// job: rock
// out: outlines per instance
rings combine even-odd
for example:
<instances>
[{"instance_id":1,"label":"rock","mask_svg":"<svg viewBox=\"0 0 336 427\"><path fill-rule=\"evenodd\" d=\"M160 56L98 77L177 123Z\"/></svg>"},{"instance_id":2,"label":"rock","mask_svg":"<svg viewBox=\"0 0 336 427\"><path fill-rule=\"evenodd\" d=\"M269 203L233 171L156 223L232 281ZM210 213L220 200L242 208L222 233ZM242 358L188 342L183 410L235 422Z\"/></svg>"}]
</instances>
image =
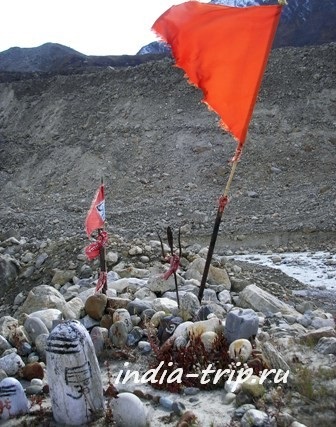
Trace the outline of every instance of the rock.
<instances>
[{"instance_id":1,"label":"rock","mask_svg":"<svg viewBox=\"0 0 336 427\"><path fill-rule=\"evenodd\" d=\"M283 302L276 297L264 290L253 284L246 287L239 295L239 301L238 305L243 308L251 308L257 312L261 312L267 315L267 314L280 312L283 314L298 316L299 314L296 310L287 304Z\"/></svg>"},{"instance_id":2,"label":"rock","mask_svg":"<svg viewBox=\"0 0 336 427\"><path fill-rule=\"evenodd\" d=\"M41 334L48 334L49 332L48 328L47 327L43 321L38 317L32 317L28 316L24 324L24 326L32 342L34 343L37 336Z\"/></svg>"},{"instance_id":3,"label":"rock","mask_svg":"<svg viewBox=\"0 0 336 427\"><path fill-rule=\"evenodd\" d=\"M213 348L214 343L218 337L218 336L215 332L211 331L207 331L209 332L204 332L200 337L205 349L207 352L211 352Z\"/></svg>"},{"instance_id":4,"label":"rock","mask_svg":"<svg viewBox=\"0 0 336 427\"><path fill-rule=\"evenodd\" d=\"M52 287L47 285L41 285L34 288L29 292L27 297L25 301L21 307L15 312L15 317L19 317L23 313L30 314L38 311L53 308L62 311L66 302L64 298L59 291Z\"/></svg>"},{"instance_id":5,"label":"rock","mask_svg":"<svg viewBox=\"0 0 336 427\"><path fill-rule=\"evenodd\" d=\"M194 323L190 321L186 321L184 322L179 324L176 328L173 334L173 337L177 338L180 337L188 338L188 328L194 324Z\"/></svg>"},{"instance_id":6,"label":"rock","mask_svg":"<svg viewBox=\"0 0 336 427\"><path fill-rule=\"evenodd\" d=\"M90 333L90 335L92 342L94 346L95 352L98 358L100 356L104 348L105 344L105 342L108 338L108 329L97 326L93 327Z\"/></svg>"},{"instance_id":7,"label":"rock","mask_svg":"<svg viewBox=\"0 0 336 427\"><path fill-rule=\"evenodd\" d=\"M8 349L12 348L12 347L8 341L1 335L0 336L0 357L4 351Z\"/></svg>"},{"instance_id":8,"label":"rock","mask_svg":"<svg viewBox=\"0 0 336 427\"><path fill-rule=\"evenodd\" d=\"M57 423L75 425L84 425L92 421L95 416L102 415L104 407L103 389L101 375L93 344L87 331L78 321L67 321L55 327L49 336L47 343L47 371L49 388L52 408L54 418Z\"/></svg>"},{"instance_id":9,"label":"rock","mask_svg":"<svg viewBox=\"0 0 336 427\"><path fill-rule=\"evenodd\" d=\"M0 369L4 370L8 376L14 376L18 373L19 369L25 366L25 365L21 357L15 352L12 352L0 358Z\"/></svg>"},{"instance_id":10,"label":"rock","mask_svg":"<svg viewBox=\"0 0 336 427\"><path fill-rule=\"evenodd\" d=\"M54 321L61 321L62 319L62 313L60 310L51 308L50 309L40 310L41 311L36 311L30 314L29 317L36 318L40 319L45 325L50 333L53 327Z\"/></svg>"},{"instance_id":11,"label":"rock","mask_svg":"<svg viewBox=\"0 0 336 427\"><path fill-rule=\"evenodd\" d=\"M152 301L155 299L156 299L156 294L146 287L143 287L135 292L133 297L141 300Z\"/></svg>"},{"instance_id":12,"label":"rock","mask_svg":"<svg viewBox=\"0 0 336 427\"><path fill-rule=\"evenodd\" d=\"M16 259L6 254L4 255L0 254L0 284L3 286L7 286L14 282L18 276L20 272L20 265Z\"/></svg>"},{"instance_id":13,"label":"rock","mask_svg":"<svg viewBox=\"0 0 336 427\"><path fill-rule=\"evenodd\" d=\"M316 329L318 330L312 330L301 336L300 339L302 343L309 342L307 343L317 342L320 338L325 337L336 337L336 333L335 329L330 327L325 327L327 328Z\"/></svg>"},{"instance_id":14,"label":"rock","mask_svg":"<svg viewBox=\"0 0 336 427\"><path fill-rule=\"evenodd\" d=\"M231 295L229 290L224 290L220 292L219 292L218 296L218 300L223 304L230 304L232 300L231 299Z\"/></svg>"},{"instance_id":15,"label":"rock","mask_svg":"<svg viewBox=\"0 0 336 427\"><path fill-rule=\"evenodd\" d=\"M268 422L268 417L266 413L258 410L256 409L249 409L248 412L247 410L241 420L241 427L265 427L269 424L265 424Z\"/></svg>"},{"instance_id":16,"label":"rock","mask_svg":"<svg viewBox=\"0 0 336 427\"><path fill-rule=\"evenodd\" d=\"M41 364L37 362L33 363L29 363L24 366L21 371L21 374L24 379L30 381L37 378L42 380L44 377L44 372L43 368Z\"/></svg>"},{"instance_id":17,"label":"rock","mask_svg":"<svg viewBox=\"0 0 336 427\"><path fill-rule=\"evenodd\" d=\"M100 322L100 326L109 330L113 323L113 319L112 315L108 314L104 314Z\"/></svg>"},{"instance_id":18,"label":"rock","mask_svg":"<svg viewBox=\"0 0 336 427\"><path fill-rule=\"evenodd\" d=\"M113 345L118 348L122 348L126 345L128 332L128 329L126 325L123 321L114 322L109 331L109 337Z\"/></svg>"},{"instance_id":19,"label":"rock","mask_svg":"<svg viewBox=\"0 0 336 427\"><path fill-rule=\"evenodd\" d=\"M133 328L128 335L127 340L127 345L129 346L133 346L137 344L142 338L144 336L144 332L141 328L136 326L136 327Z\"/></svg>"},{"instance_id":20,"label":"rock","mask_svg":"<svg viewBox=\"0 0 336 427\"><path fill-rule=\"evenodd\" d=\"M258 398L264 395L265 391L263 384L260 384L260 378L256 375L252 375L244 381L241 386L243 392L247 393L248 394L254 398Z\"/></svg>"},{"instance_id":21,"label":"rock","mask_svg":"<svg viewBox=\"0 0 336 427\"><path fill-rule=\"evenodd\" d=\"M117 309L113 314L113 323L120 321L124 322L127 328L128 333L129 332L132 330L133 326L131 319L130 312L129 314L128 310L124 309L120 308L122 309Z\"/></svg>"},{"instance_id":22,"label":"rock","mask_svg":"<svg viewBox=\"0 0 336 427\"><path fill-rule=\"evenodd\" d=\"M238 418L242 418L245 413L249 410L252 409L256 409L254 405L252 404L246 404L239 406L234 412L234 416Z\"/></svg>"},{"instance_id":23,"label":"rock","mask_svg":"<svg viewBox=\"0 0 336 427\"><path fill-rule=\"evenodd\" d=\"M151 317L150 321L150 325L156 328L158 328L159 325L161 321L166 315L167 314L163 311L158 311Z\"/></svg>"},{"instance_id":24,"label":"rock","mask_svg":"<svg viewBox=\"0 0 336 427\"><path fill-rule=\"evenodd\" d=\"M267 362L268 365L273 369L273 368L278 370L280 369L284 371L286 371L290 370L290 368L286 361L284 359L280 352L269 342L265 341L260 343L260 348L262 352L264 358Z\"/></svg>"},{"instance_id":25,"label":"rock","mask_svg":"<svg viewBox=\"0 0 336 427\"><path fill-rule=\"evenodd\" d=\"M154 274L149 277L146 287L150 290L150 291L161 294L168 291L174 291L175 289L175 284L174 275L171 275L166 281L163 277L163 274ZM181 276L177 275L177 282L178 286L180 286L182 281Z\"/></svg>"},{"instance_id":26,"label":"rock","mask_svg":"<svg viewBox=\"0 0 336 427\"><path fill-rule=\"evenodd\" d=\"M160 321L160 324L158 329L158 333L157 335L161 344L163 344L169 338L172 336L179 324L180 324L184 321L181 317L167 316Z\"/></svg>"},{"instance_id":27,"label":"rock","mask_svg":"<svg viewBox=\"0 0 336 427\"><path fill-rule=\"evenodd\" d=\"M84 303L80 297L75 297L70 300L70 301L66 302L66 303L62 311L62 314L65 320L78 320L85 315L85 312Z\"/></svg>"},{"instance_id":28,"label":"rock","mask_svg":"<svg viewBox=\"0 0 336 427\"><path fill-rule=\"evenodd\" d=\"M209 331L219 333L223 332L224 328L222 322L217 318L210 318L212 319L201 321L199 321L194 323L187 328L188 334L190 337L194 337L201 336L204 332L208 332Z\"/></svg>"},{"instance_id":29,"label":"rock","mask_svg":"<svg viewBox=\"0 0 336 427\"><path fill-rule=\"evenodd\" d=\"M252 352L252 346L250 342L246 339L239 339L232 342L229 347L229 353L231 360L242 363L246 362L249 358Z\"/></svg>"},{"instance_id":30,"label":"rock","mask_svg":"<svg viewBox=\"0 0 336 427\"><path fill-rule=\"evenodd\" d=\"M17 417L28 413L29 408L28 401L22 386L18 380L14 378L4 378L0 383L0 420L3 421L13 417Z\"/></svg>"},{"instance_id":31,"label":"rock","mask_svg":"<svg viewBox=\"0 0 336 427\"><path fill-rule=\"evenodd\" d=\"M61 286L70 281L72 281L72 280L75 275L75 271L73 270L65 270L55 269L55 272L51 282L54 285L59 284L57 285L61 285Z\"/></svg>"},{"instance_id":32,"label":"rock","mask_svg":"<svg viewBox=\"0 0 336 427\"><path fill-rule=\"evenodd\" d=\"M186 292L180 299L180 313L181 317L185 320L189 320L195 318L200 307L200 304L198 299L197 296L192 293L191 293Z\"/></svg>"},{"instance_id":33,"label":"rock","mask_svg":"<svg viewBox=\"0 0 336 427\"><path fill-rule=\"evenodd\" d=\"M229 344L234 341L241 338L249 339L256 336L258 331L259 324L259 320L257 314L253 310L249 309L240 309L233 309L227 314L225 326L225 330L224 334L226 339Z\"/></svg>"},{"instance_id":34,"label":"rock","mask_svg":"<svg viewBox=\"0 0 336 427\"><path fill-rule=\"evenodd\" d=\"M20 325L22 326L17 326L16 328L11 330L8 339L9 342L13 347L17 348L19 354L21 355L23 354L21 350L25 345L26 344L31 342L28 337L27 332L24 327L24 326Z\"/></svg>"},{"instance_id":35,"label":"rock","mask_svg":"<svg viewBox=\"0 0 336 427\"><path fill-rule=\"evenodd\" d=\"M165 311L166 314L171 313L177 309L177 302L167 298L157 298L157 299L153 301L153 309L157 311Z\"/></svg>"},{"instance_id":36,"label":"rock","mask_svg":"<svg viewBox=\"0 0 336 427\"><path fill-rule=\"evenodd\" d=\"M138 344L138 348L141 353L146 354L151 352L152 350L150 343L146 341L139 341Z\"/></svg>"},{"instance_id":37,"label":"rock","mask_svg":"<svg viewBox=\"0 0 336 427\"><path fill-rule=\"evenodd\" d=\"M207 282L213 285L224 285L226 290L230 290L231 286L230 279L225 269L218 268L211 265L210 266ZM201 281L204 269L205 263L206 262L204 258L196 258L189 266L185 274L185 279L195 279Z\"/></svg>"},{"instance_id":38,"label":"rock","mask_svg":"<svg viewBox=\"0 0 336 427\"><path fill-rule=\"evenodd\" d=\"M107 311L110 309L115 310L121 308L127 308L128 304L132 301L128 298L112 297L114 298L108 298L106 310Z\"/></svg>"},{"instance_id":39,"label":"rock","mask_svg":"<svg viewBox=\"0 0 336 427\"><path fill-rule=\"evenodd\" d=\"M105 311L107 304L107 300L108 300L106 295L101 293L97 293L87 298L85 305L85 312L92 318L96 320L100 320L105 312Z\"/></svg>"},{"instance_id":40,"label":"rock","mask_svg":"<svg viewBox=\"0 0 336 427\"><path fill-rule=\"evenodd\" d=\"M219 303L216 293L213 289L205 289L204 292L202 300L202 304L208 304L215 303L215 304Z\"/></svg>"},{"instance_id":41,"label":"rock","mask_svg":"<svg viewBox=\"0 0 336 427\"><path fill-rule=\"evenodd\" d=\"M153 308L152 307L152 305L148 302L143 301L137 298L136 298L128 304L127 307L128 312L132 315L140 315L144 310Z\"/></svg>"},{"instance_id":42,"label":"rock","mask_svg":"<svg viewBox=\"0 0 336 427\"><path fill-rule=\"evenodd\" d=\"M323 354L332 354L336 355L336 338L334 337L329 337L331 338L325 337L321 337L323 338L320 338L315 348L316 351Z\"/></svg>"},{"instance_id":43,"label":"rock","mask_svg":"<svg viewBox=\"0 0 336 427\"><path fill-rule=\"evenodd\" d=\"M138 397L131 393L119 393L117 398L111 400L109 404L113 414L113 419L116 424L116 427L147 427L147 412L145 407L141 401Z\"/></svg>"},{"instance_id":44,"label":"rock","mask_svg":"<svg viewBox=\"0 0 336 427\"><path fill-rule=\"evenodd\" d=\"M7 340L12 330L19 326L19 324L18 320L10 316L4 316L0 318L0 335Z\"/></svg>"},{"instance_id":45,"label":"rock","mask_svg":"<svg viewBox=\"0 0 336 427\"><path fill-rule=\"evenodd\" d=\"M36 336L35 342L36 350L41 360L45 362L46 360L46 352L47 340L49 336L49 334L40 334L37 338Z\"/></svg>"}]
</instances>

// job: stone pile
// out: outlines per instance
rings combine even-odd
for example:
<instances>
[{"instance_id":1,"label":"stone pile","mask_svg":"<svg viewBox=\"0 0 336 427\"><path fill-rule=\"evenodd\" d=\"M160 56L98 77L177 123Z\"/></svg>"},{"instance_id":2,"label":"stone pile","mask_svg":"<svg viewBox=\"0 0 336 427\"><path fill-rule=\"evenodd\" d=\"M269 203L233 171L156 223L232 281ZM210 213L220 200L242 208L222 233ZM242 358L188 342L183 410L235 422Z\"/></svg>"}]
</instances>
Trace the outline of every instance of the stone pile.
<instances>
[{"instance_id":1,"label":"stone pile","mask_svg":"<svg viewBox=\"0 0 336 427\"><path fill-rule=\"evenodd\" d=\"M102 382L97 359L102 360L112 350L137 353L142 357L154 357L149 335L155 334L161 346L170 341L176 350L187 348L191 338L199 337L206 351L210 352L217 336L223 333L229 345L229 356L233 363L245 363L252 359L254 349L266 365L277 370L290 371L289 382L295 384L294 371L297 366L311 368L314 379L319 380L316 371L330 374L330 381L325 381L324 394L333 395L336 391L332 376L336 371L336 343L335 320L331 315L313 307L309 303L288 304L253 283L243 283L236 279L240 268L229 262L225 256L215 255L201 304L197 297L207 249L196 245L186 247L177 276L181 306L177 304L174 277L163 281L163 275L169 266L159 262L160 242L155 240L147 242L136 241L130 246L119 244L121 253L108 251L108 287L106 295L95 293L96 278L93 273L96 264L88 265L82 254L76 255L76 261L67 261L67 268L53 261L52 242L36 245L36 251L27 249L30 243L12 237L1 244L1 280L6 284L21 279L28 280L30 274L43 273L43 264L50 262L51 271L49 283L36 286L26 293L21 291L15 298L13 310L0 318L0 420L28 412L26 396L50 393L54 420L79 426L90 418L88 414L100 413L104 407L110 409L118 426L145 426L149 418L144 402L133 393L119 391L118 399L104 399ZM299 427L300 411L295 407L284 407L275 414L273 392L269 385L260 385L252 376L249 381L232 387L226 382L223 392L223 405L233 405L234 410L230 416L244 427L255 425ZM184 404L169 397L159 396L158 401L161 407L180 416L185 412ZM260 398L273 409L268 411L254 404ZM299 390L295 394L296 403L300 402ZM186 387L185 394L192 393L192 387ZM20 382L26 384L24 393ZM201 399L201 391L195 390ZM69 394L73 400L69 403Z\"/></svg>"}]
</instances>

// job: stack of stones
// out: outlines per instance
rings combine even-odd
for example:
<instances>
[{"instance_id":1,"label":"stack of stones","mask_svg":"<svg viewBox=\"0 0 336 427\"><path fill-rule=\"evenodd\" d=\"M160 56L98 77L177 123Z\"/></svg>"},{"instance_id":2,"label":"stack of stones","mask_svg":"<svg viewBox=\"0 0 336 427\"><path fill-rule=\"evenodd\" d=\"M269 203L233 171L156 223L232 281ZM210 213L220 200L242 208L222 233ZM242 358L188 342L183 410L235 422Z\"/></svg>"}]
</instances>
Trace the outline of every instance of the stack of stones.
<instances>
[{"instance_id":1,"label":"stack of stones","mask_svg":"<svg viewBox=\"0 0 336 427\"><path fill-rule=\"evenodd\" d=\"M179 308L176 299L174 276L164 281L163 274L168 267L159 263L143 268L148 261L141 246L132 246L129 255L139 260L140 264L117 263L118 256L114 257L114 267L108 272L108 287L106 295L95 293L95 279L91 276L92 270L84 263L80 269L84 277L77 278L72 270L55 270L50 285L35 286L27 295L20 293L15 300L15 313L0 318L0 399L2 420L28 412L27 396L46 393L49 388L54 419L58 422L79 425L100 417L106 406L98 361L108 349L132 349L142 355L151 355L152 347L148 340L149 328L155 331L161 345L170 339L176 349L187 347L191 336L199 336L206 350L210 351L218 334L222 332L230 345L229 352L232 361L248 362L252 356L251 338L256 337L255 342L260 354L270 367L287 371L290 362L306 343L315 343L311 353L301 357L300 363L304 363L316 351L321 366L336 366L336 345L335 322L331 315L304 305L293 307L253 284L231 283L231 270L225 267L225 257L215 257L215 262L210 269L207 287L201 305L197 297L205 261L205 249L189 250L188 257L182 259L180 271L177 276L180 299ZM251 402L267 392L255 381L250 381L241 386L225 387L226 403L238 402L235 416L243 427L253 425L268 426L272 421L267 413L256 409ZM120 400L121 392L118 399L109 402L119 425L146 426L148 415L141 400L132 393L126 393ZM299 425L293 416L288 426L294 427ZM146 247L159 248L159 242L153 242ZM30 381L23 392L21 383ZM249 395L250 399L243 399L241 395Z\"/></svg>"}]
</instances>

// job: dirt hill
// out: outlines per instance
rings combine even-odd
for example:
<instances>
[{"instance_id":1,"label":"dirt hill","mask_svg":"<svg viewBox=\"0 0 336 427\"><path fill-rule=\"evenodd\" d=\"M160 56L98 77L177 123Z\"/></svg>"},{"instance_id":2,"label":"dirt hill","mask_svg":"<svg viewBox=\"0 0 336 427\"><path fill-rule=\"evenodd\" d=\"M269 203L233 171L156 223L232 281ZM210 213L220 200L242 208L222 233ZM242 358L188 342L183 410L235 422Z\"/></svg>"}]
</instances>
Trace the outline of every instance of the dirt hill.
<instances>
[{"instance_id":1,"label":"dirt hill","mask_svg":"<svg viewBox=\"0 0 336 427\"><path fill-rule=\"evenodd\" d=\"M169 58L136 66L65 75L34 76L0 84L0 216L2 233L15 228L22 236L42 238L79 234L84 235L84 219L102 174L106 185L107 220L111 231L127 236L151 236L168 225L181 226L186 239L206 242L211 231L218 197L223 190L229 173L229 160L233 156L236 142L218 126L218 117L201 102L202 93L187 83L182 71L174 66ZM272 52L250 127L245 150L233 181L230 203L226 209L219 240L229 245L240 245L259 246L265 244L279 245L291 241L318 247L335 239L336 139L335 135L336 91L335 77L336 47L335 43L317 47L276 49Z\"/></svg>"}]
</instances>

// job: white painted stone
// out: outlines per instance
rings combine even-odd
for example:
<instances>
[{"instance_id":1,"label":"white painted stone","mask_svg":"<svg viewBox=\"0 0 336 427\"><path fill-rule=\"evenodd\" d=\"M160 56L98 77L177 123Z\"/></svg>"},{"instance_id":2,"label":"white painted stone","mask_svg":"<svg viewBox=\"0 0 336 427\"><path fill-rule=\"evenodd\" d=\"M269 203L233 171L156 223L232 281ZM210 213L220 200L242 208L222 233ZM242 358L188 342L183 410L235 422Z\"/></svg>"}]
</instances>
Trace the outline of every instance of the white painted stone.
<instances>
[{"instance_id":1,"label":"white painted stone","mask_svg":"<svg viewBox=\"0 0 336 427\"><path fill-rule=\"evenodd\" d=\"M0 420L6 420L12 417L23 415L27 413L29 408L27 398L25 394L22 386L18 380L14 378L4 378L0 383L0 408L2 409L0 412Z\"/></svg>"},{"instance_id":2,"label":"white painted stone","mask_svg":"<svg viewBox=\"0 0 336 427\"><path fill-rule=\"evenodd\" d=\"M247 361L250 356L252 352L252 346L250 342L246 339L239 339L232 342L229 347L229 354L231 359L237 362L239 361L239 362L243 363Z\"/></svg>"},{"instance_id":3,"label":"white painted stone","mask_svg":"<svg viewBox=\"0 0 336 427\"><path fill-rule=\"evenodd\" d=\"M125 392L118 394L118 399L112 399L110 404L112 411L113 415L113 419L116 423L116 427L147 427L147 412L145 407L139 398L133 394Z\"/></svg>"},{"instance_id":4,"label":"white painted stone","mask_svg":"<svg viewBox=\"0 0 336 427\"><path fill-rule=\"evenodd\" d=\"M103 391L101 375L93 344L87 331L78 321L67 321L56 326L49 336L46 349L47 371L53 414L56 422L65 424L76 425L84 425L92 420L94 416L102 413L104 406Z\"/></svg>"},{"instance_id":5,"label":"white painted stone","mask_svg":"<svg viewBox=\"0 0 336 427\"><path fill-rule=\"evenodd\" d=\"M189 326L188 328L188 332L189 336L196 336L194 337L200 336L205 332L211 331L212 332L217 332L215 333L223 332L224 328L223 324L222 324L221 320L216 317L207 320L201 321L196 322Z\"/></svg>"}]
</instances>

